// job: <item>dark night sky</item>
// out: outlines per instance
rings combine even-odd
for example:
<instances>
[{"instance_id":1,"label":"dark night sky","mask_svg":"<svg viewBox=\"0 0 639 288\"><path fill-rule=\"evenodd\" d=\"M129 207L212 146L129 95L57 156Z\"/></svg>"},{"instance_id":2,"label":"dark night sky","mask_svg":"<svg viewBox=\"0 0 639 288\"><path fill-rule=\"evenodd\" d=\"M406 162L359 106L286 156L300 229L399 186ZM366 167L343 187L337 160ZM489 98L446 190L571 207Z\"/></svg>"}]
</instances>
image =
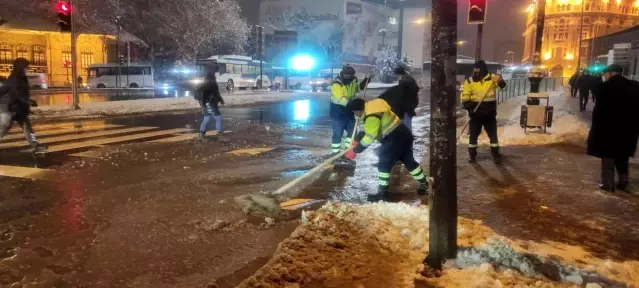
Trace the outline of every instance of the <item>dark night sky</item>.
<instances>
[{"instance_id":1,"label":"dark night sky","mask_svg":"<svg viewBox=\"0 0 639 288\"><path fill-rule=\"evenodd\" d=\"M516 53L516 59L521 59L523 48L523 35L526 17L524 10L532 0L488 0L488 13L487 20L484 26L484 38L482 50L483 58L490 60L503 61L511 58L505 54L509 50L514 50ZM459 54L474 56L476 35L477 30L476 25L470 25L466 24L466 17L468 9L468 0L459 0L458 15L458 39L467 41L468 42L459 49ZM258 24L259 18L259 4L260 0L239 0L242 10L242 15L248 20L249 24ZM514 41L519 43L513 43L507 44L508 41Z\"/></svg>"}]
</instances>

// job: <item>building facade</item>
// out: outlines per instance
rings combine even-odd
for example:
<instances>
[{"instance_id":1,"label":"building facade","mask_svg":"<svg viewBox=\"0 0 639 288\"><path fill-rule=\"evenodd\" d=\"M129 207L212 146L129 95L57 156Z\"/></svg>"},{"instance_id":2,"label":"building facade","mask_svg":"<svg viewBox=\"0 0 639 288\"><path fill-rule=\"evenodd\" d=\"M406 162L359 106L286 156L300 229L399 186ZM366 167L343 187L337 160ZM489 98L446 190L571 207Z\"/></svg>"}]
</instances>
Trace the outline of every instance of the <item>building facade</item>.
<instances>
[{"instance_id":1,"label":"building facade","mask_svg":"<svg viewBox=\"0 0 639 288\"><path fill-rule=\"evenodd\" d=\"M578 61L583 68L589 63L590 54L587 47L589 39L613 33L639 24L639 1L635 0L546 0L544 30L542 38L542 50L541 54L543 66L555 75L570 76L577 68ZM536 36L537 1L535 1L527 8L527 22L525 31L523 35L525 39L522 63L532 63Z\"/></svg>"}]
</instances>

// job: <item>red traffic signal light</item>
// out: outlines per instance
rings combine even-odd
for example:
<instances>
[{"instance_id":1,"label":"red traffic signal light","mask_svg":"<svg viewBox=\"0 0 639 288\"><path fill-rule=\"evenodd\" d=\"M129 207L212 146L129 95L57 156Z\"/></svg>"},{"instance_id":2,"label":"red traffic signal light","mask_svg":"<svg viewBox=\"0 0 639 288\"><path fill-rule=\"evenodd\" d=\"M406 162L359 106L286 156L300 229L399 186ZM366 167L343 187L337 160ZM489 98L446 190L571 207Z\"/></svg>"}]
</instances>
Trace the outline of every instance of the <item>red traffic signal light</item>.
<instances>
[{"instance_id":1,"label":"red traffic signal light","mask_svg":"<svg viewBox=\"0 0 639 288\"><path fill-rule=\"evenodd\" d=\"M469 2L468 20L468 24L482 24L484 23L486 18L487 0L468 0Z\"/></svg>"},{"instance_id":2,"label":"red traffic signal light","mask_svg":"<svg viewBox=\"0 0 639 288\"><path fill-rule=\"evenodd\" d=\"M71 7L69 3L65 1L58 1L56 7L57 12L60 13L67 15L71 13Z\"/></svg>"}]
</instances>

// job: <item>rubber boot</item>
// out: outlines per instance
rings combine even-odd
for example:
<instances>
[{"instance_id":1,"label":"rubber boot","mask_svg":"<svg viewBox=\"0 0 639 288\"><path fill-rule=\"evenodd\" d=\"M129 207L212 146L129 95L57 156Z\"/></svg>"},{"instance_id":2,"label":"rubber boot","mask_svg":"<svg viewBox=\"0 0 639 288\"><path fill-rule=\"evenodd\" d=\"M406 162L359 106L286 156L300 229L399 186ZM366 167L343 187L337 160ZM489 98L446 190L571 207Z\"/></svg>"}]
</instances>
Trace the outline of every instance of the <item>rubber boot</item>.
<instances>
[{"instance_id":1,"label":"rubber boot","mask_svg":"<svg viewBox=\"0 0 639 288\"><path fill-rule=\"evenodd\" d=\"M419 181L419 187L417 191L418 196L423 196L427 195L428 191L428 184L425 178L420 180Z\"/></svg>"},{"instance_id":2,"label":"rubber boot","mask_svg":"<svg viewBox=\"0 0 639 288\"><path fill-rule=\"evenodd\" d=\"M378 189L377 194L370 194L367 196L367 200L370 202L378 202L388 198L389 193L388 191L388 187L390 186L378 185Z\"/></svg>"},{"instance_id":3,"label":"rubber boot","mask_svg":"<svg viewBox=\"0 0 639 288\"><path fill-rule=\"evenodd\" d=\"M218 116L213 116L215 120L215 124L216 130L219 134L222 134L224 132L223 125L223 117L220 115L216 115Z\"/></svg>"},{"instance_id":4,"label":"rubber boot","mask_svg":"<svg viewBox=\"0 0 639 288\"><path fill-rule=\"evenodd\" d=\"M205 139L206 132L199 132L197 138L199 140L205 140L206 138Z\"/></svg>"},{"instance_id":5,"label":"rubber boot","mask_svg":"<svg viewBox=\"0 0 639 288\"><path fill-rule=\"evenodd\" d=\"M471 163L475 163L477 162L476 157L477 159L477 148L469 148L469 158L468 162Z\"/></svg>"},{"instance_id":6,"label":"rubber boot","mask_svg":"<svg viewBox=\"0 0 639 288\"><path fill-rule=\"evenodd\" d=\"M37 142L35 142L30 145L31 147L31 152L34 154L46 154L47 152L47 147L45 144L41 144Z\"/></svg>"},{"instance_id":7,"label":"rubber boot","mask_svg":"<svg viewBox=\"0 0 639 288\"><path fill-rule=\"evenodd\" d=\"M610 192L615 192L615 167L614 160L607 158L600 159L602 163L601 172L601 184L599 184L599 188L605 191Z\"/></svg>"},{"instance_id":8,"label":"rubber boot","mask_svg":"<svg viewBox=\"0 0 639 288\"><path fill-rule=\"evenodd\" d=\"M628 192L629 180L629 176L627 175L619 175L619 180L617 185L617 189L621 191Z\"/></svg>"},{"instance_id":9,"label":"rubber boot","mask_svg":"<svg viewBox=\"0 0 639 288\"><path fill-rule=\"evenodd\" d=\"M499 147L491 147L491 152L493 159L494 163L498 165L502 163L502 158L499 151Z\"/></svg>"}]
</instances>

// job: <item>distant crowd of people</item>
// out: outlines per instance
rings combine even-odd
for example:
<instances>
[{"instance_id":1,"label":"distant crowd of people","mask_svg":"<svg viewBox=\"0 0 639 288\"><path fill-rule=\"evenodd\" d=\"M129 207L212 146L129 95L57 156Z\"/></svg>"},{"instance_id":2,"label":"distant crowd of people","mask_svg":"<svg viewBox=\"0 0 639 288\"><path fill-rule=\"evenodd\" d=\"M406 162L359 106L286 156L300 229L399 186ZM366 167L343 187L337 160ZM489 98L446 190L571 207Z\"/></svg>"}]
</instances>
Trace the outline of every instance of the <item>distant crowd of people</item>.
<instances>
[{"instance_id":1,"label":"distant crowd of people","mask_svg":"<svg viewBox=\"0 0 639 288\"><path fill-rule=\"evenodd\" d=\"M636 110L639 105L639 82L628 79L623 76L623 68L615 63L605 68L601 73L585 70L576 72L570 79L571 96L575 98L579 94L580 111L585 112L590 95L595 103L592 116L592 123L587 142L587 154L601 159L601 181L600 188L605 191L612 192L617 190L628 191L629 183L629 158L634 157L639 139L639 114ZM618 178L615 183L615 169Z\"/></svg>"}]
</instances>

